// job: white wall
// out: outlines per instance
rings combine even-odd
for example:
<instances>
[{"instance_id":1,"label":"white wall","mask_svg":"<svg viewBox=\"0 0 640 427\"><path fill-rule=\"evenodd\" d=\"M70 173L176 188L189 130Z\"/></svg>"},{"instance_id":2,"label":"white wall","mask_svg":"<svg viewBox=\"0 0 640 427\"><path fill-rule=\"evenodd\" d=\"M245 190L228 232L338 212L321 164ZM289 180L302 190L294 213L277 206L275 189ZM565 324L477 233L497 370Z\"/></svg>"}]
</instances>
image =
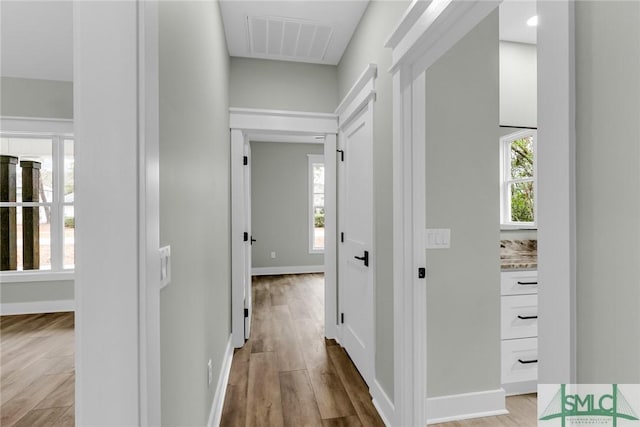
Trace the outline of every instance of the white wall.
<instances>
[{"instance_id":1,"label":"white wall","mask_svg":"<svg viewBox=\"0 0 640 427\"><path fill-rule=\"evenodd\" d=\"M309 217L308 154L323 154L325 147L321 144L251 142L251 160L252 236L257 240L252 246L252 268L324 265L324 254L309 254ZM275 260L270 257L271 251L276 252Z\"/></svg>"},{"instance_id":2,"label":"white wall","mask_svg":"<svg viewBox=\"0 0 640 427\"><path fill-rule=\"evenodd\" d=\"M491 14L426 71L426 221L427 228L451 228L451 249L426 250L428 271L427 282L427 395L431 397L500 389L499 222L499 173L498 116L499 101L498 54L498 10Z\"/></svg>"},{"instance_id":3,"label":"white wall","mask_svg":"<svg viewBox=\"0 0 640 427\"><path fill-rule=\"evenodd\" d=\"M537 49L535 45L520 43L500 41L500 125L514 126L537 127Z\"/></svg>"},{"instance_id":4,"label":"white wall","mask_svg":"<svg viewBox=\"0 0 640 427\"><path fill-rule=\"evenodd\" d=\"M74 2L74 113L76 139L81 142L75 149L76 231L75 241L76 249L75 295L76 299L76 387L75 404L77 425L133 425L139 422L141 414L139 387L140 383L139 310L139 268L138 151L139 145L138 122L138 4L131 2Z\"/></svg>"},{"instance_id":5,"label":"white wall","mask_svg":"<svg viewBox=\"0 0 640 427\"><path fill-rule=\"evenodd\" d=\"M172 281L161 293L161 332L162 425L182 425L201 426L206 424L230 333L230 171L228 101L229 62L218 3L197 1L163 1L159 3L160 119L160 246L171 245L172 266ZM210 358L213 366L213 383L207 386L207 363Z\"/></svg>"},{"instance_id":6,"label":"white wall","mask_svg":"<svg viewBox=\"0 0 640 427\"><path fill-rule=\"evenodd\" d=\"M576 1L576 163L577 185L577 372L579 383L640 383L640 285L640 174L640 25L640 3L620 1Z\"/></svg>"}]
</instances>

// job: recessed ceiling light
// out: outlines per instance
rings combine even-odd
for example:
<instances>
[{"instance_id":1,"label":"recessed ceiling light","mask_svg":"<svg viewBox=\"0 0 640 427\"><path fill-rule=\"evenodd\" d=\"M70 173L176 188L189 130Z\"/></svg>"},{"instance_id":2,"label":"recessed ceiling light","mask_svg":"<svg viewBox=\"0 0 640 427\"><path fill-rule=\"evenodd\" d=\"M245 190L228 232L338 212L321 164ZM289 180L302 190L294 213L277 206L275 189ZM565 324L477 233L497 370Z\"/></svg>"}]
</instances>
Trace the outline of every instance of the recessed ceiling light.
<instances>
[{"instance_id":1,"label":"recessed ceiling light","mask_svg":"<svg viewBox=\"0 0 640 427\"><path fill-rule=\"evenodd\" d=\"M536 15L528 19L526 23L527 23L528 26L537 26L538 24L538 16Z\"/></svg>"}]
</instances>

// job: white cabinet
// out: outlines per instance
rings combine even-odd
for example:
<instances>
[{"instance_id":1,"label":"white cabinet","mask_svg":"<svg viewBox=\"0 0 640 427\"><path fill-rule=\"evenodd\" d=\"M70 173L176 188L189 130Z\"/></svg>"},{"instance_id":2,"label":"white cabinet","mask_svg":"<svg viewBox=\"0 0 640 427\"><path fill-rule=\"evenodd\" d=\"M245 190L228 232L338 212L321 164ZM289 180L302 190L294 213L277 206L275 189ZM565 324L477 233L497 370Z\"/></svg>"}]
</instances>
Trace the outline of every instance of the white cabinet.
<instances>
[{"instance_id":1,"label":"white cabinet","mask_svg":"<svg viewBox=\"0 0 640 427\"><path fill-rule=\"evenodd\" d=\"M537 339L538 330L537 271L502 271L501 276L501 381L507 395L535 392L537 388L537 372L538 362Z\"/></svg>"},{"instance_id":2,"label":"white cabinet","mask_svg":"<svg viewBox=\"0 0 640 427\"><path fill-rule=\"evenodd\" d=\"M501 295L512 295L533 294L537 294L538 284L538 278L537 271L503 271L501 274Z\"/></svg>"}]
</instances>

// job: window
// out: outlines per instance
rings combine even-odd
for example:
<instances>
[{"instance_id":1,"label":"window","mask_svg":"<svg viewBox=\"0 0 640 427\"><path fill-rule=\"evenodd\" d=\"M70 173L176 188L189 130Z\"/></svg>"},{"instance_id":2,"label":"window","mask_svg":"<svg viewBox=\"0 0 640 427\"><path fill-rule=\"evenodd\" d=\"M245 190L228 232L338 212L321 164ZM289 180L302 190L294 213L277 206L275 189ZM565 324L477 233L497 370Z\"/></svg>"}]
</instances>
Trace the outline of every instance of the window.
<instances>
[{"instance_id":1,"label":"window","mask_svg":"<svg viewBox=\"0 0 640 427\"><path fill-rule=\"evenodd\" d=\"M2 274L37 272L71 272L74 268L74 235L75 227L74 204L74 141L70 132L51 133L35 132L4 132L9 128L3 124L3 131L0 136L0 202L2 233L0 238L1 266ZM40 130L44 124L36 123ZM69 130L72 124L66 124ZM60 128L66 126L54 126Z\"/></svg>"},{"instance_id":2,"label":"window","mask_svg":"<svg viewBox=\"0 0 640 427\"><path fill-rule=\"evenodd\" d=\"M325 218L324 195L324 157L321 155L308 155L309 183L309 253L324 253L324 230Z\"/></svg>"},{"instance_id":3,"label":"window","mask_svg":"<svg viewBox=\"0 0 640 427\"><path fill-rule=\"evenodd\" d=\"M501 224L506 228L534 228L536 224L536 142L537 132L533 130L527 130L504 136L501 141Z\"/></svg>"}]
</instances>

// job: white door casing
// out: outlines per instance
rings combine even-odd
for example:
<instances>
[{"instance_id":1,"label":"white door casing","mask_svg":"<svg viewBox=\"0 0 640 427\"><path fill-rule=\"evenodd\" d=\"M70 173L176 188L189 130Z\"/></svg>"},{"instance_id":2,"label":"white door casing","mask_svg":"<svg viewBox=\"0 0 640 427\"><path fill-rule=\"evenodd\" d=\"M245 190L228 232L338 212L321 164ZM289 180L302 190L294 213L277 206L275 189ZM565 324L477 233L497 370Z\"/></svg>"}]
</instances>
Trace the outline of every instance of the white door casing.
<instances>
[{"instance_id":1,"label":"white door casing","mask_svg":"<svg viewBox=\"0 0 640 427\"><path fill-rule=\"evenodd\" d=\"M74 2L74 113L75 136L82 149L76 151L76 181L77 185L76 214L77 222L75 287L76 313L76 362L75 417L76 425L157 425L161 423L160 380L159 287L160 283L159 232L158 50L157 1L135 2ZM105 340L112 344L108 358L104 358ZM115 27L119 29L111 38L103 35ZM120 207L106 213L104 206ZM86 191L85 183L90 183L93 191ZM112 73L115 66L120 72Z\"/></svg>"},{"instance_id":2,"label":"white door casing","mask_svg":"<svg viewBox=\"0 0 640 427\"><path fill-rule=\"evenodd\" d=\"M339 306L341 317L340 342L347 352L369 386L373 386L375 379L375 308L375 257L373 227L373 107L375 99L374 83L377 71L377 66L370 64L352 90L338 108L339 122L339 141L340 151L337 159L339 200L338 207L338 220L341 242L338 246L339 298Z\"/></svg>"},{"instance_id":3,"label":"white door casing","mask_svg":"<svg viewBox=\"0 0 640 427\"><path fill-rule=\"evenodd\" d=\"M426 383L426 293L424 281L417 278L417 268L427 266L424 248L425 206L425 187L424 172L415 159L424 159L426 106L425 71L499 5L500 1L477 0L432 2L427 0L413 2L387 41L386 46L392 48L394 147L394 355L395 425L423 426L428 418L425 413ZM538 121L539 137L538 174L549 179L539 179L538 232L539 247L538 268L541 286L539 296L540 322L539 354L541 359L539 375L540 381L559 383L575 383L575 172L573 166L575 157L574 20L573 0L559 0L552 2L538 2L538 13L541 23L538 28ZM554 143L545 145L545 139ZM559 175L557 171L569 171Z\"/></svg>"},{"instance_id":4,"label":"white door casing","mask_svg":"<svg viewBox=\"0 0 640 427\"><path fill-rule=\"evenodd\" d=\"M274 141L280 138L289 139L293 135L307 137L324 136L325 166L325 333L326 338L337 338L337 305L336 218L335 154L336 150L337 118L334 114L240 108L230 108L231 150L231 212L232 304L232 344L237 348L244 346L245 336L245 294L250 295L251 262L250 257L250 230L248 226L250 207L250 186L245 187L245 182L249 182L250 176L243 163L246 148L252 135L273 135ZM249 241L245 243L244 232L248 232Z\"/></svg>"}]
</instances>

